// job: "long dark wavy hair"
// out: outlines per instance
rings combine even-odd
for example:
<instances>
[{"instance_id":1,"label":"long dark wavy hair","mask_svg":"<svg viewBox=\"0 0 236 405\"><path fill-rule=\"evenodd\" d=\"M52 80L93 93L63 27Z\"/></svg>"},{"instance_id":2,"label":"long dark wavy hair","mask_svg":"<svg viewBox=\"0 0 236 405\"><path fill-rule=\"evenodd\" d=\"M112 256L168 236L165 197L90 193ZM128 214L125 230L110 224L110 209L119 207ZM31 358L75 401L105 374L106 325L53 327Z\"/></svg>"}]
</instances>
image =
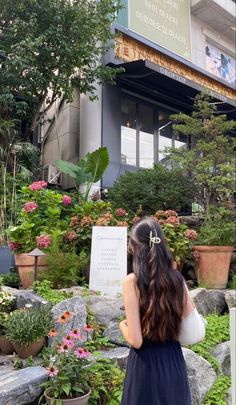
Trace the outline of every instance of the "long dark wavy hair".
<instances>
[{"instance_id":1,"label":"long dark wavy hair","mask_svg":"<svg viewBox=\"0 0 236 405\"><path fill-rule=\"evenodd\" d=\"M153 217L145 217L135 224L131 230L129 240L128 251L132 258L131 269L137 277L137 284L140 294L140 311L141 325L143 337L150 340L163 342L169 340L177 340L180 333L180 328L183 311L184 284L182 275L177 271L173 269L173 262L169 249L157 220ZM160 243L153 243L155 241Z\"/></svg>"}]
</instances>

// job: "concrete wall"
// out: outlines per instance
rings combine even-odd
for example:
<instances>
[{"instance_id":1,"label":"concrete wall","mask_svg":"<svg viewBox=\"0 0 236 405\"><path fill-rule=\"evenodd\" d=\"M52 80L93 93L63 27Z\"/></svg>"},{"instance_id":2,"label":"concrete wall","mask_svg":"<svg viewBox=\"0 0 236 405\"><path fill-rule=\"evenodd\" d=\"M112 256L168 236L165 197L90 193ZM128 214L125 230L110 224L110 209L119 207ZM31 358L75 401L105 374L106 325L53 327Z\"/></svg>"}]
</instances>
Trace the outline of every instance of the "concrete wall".
<instances>
[{"instance_id":1,"label":"concrete wall","mask_svg":"<svg viewBox=\"0 0 236 405\"><path fill-rule=\"evenodd\" d=\"M103 85L103 98L102 121L102 145L108 147L110 161L109 165L103 177L102 182L102 187L107 188L111 187L116 179L122 174L126 171L134 171L138 170L135 167L121 164L121 87L119 86Z\"/></svg>"},{"instance_id":2,"label":"concrete wall","mask_svg":"<svg viewBox=\"0 0 236 405\"><path fill-rule=\"evenodd\" d=\"M42 162L43 166L49 164L53 165L55 160L60 159L76 162L79 158L79 133L80 111L80 101L79 92L75 91L74 99L72 103L63 103L56 117L55 116L56 111L59 106L58 102L49 112L48 118L54 119L53 124L50 126L42 128L42 138L46 137L46 139L43 143L42 158ZM73 183L69 177L63 174L62 178L63 184L63 188L69 188L73 186Z\"/></svg>"}]
</instances>

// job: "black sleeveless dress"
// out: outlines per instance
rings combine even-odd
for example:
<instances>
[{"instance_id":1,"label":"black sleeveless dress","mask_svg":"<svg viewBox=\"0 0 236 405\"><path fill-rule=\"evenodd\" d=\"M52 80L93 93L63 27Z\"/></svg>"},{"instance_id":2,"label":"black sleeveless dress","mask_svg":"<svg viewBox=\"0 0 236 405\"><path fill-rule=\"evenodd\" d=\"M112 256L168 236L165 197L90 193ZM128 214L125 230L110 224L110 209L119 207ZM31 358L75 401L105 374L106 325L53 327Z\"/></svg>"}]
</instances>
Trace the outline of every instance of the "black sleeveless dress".
<instances>
[{"instance_id":1,"label":"black sleeveless dress","mask_svg":"<svg viewBox=\"0 0 236 405\"><path fill-rule=\"evenodd\" d=\"M178 341L160 343L146 340L143 344L140 349L131 348L129 354L125 380L121 405L191 405L190 393L185 363L180 344Z\"/></svg>"}]
</instances>

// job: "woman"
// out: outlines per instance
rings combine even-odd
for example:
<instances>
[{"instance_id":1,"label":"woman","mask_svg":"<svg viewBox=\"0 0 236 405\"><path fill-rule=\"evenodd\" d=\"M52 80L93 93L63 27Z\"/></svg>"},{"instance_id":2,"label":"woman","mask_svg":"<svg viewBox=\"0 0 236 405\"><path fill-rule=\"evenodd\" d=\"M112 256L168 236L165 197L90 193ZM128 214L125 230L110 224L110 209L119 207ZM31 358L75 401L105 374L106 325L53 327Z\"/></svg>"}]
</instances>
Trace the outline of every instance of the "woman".
<instances>
[{"instance_id":1,"label":"woman","mask_svg":"<svg viewBox=\"0 0 236 405\"><path fill-rule=\"evenodd\" d=\"M185 364L180 343L193 344L203 339L205 335L205 325L193 304L181 273L173 269L172 259L160 227L155 218L148 217L141 220L133 226L130 235L128 251L132 258L132 273L127 276L123 284L123 291L126 319L120 323L120 329L125 339L131 346L127 367L122 400L120 405L191 405L190 393Z\"/></svg>"}]
</instances>

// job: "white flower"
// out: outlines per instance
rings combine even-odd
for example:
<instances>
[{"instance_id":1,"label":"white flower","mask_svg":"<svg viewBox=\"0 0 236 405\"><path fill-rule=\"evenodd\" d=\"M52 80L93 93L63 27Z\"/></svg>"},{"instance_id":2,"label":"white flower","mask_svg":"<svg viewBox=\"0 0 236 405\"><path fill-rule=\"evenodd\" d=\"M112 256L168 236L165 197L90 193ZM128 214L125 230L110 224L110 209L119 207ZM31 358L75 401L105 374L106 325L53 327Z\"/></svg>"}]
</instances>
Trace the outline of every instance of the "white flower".
<instances>
[{"instance_id":1,"label":"white flower","mask_svg":"<svg viewBox=\"0 0 236 405\"><path fill-rule=\"evenodd\" d=\"M28 303L26 305L25 303L25 308L32 308L32 304Z\"/></svg>"}]
</instances>

